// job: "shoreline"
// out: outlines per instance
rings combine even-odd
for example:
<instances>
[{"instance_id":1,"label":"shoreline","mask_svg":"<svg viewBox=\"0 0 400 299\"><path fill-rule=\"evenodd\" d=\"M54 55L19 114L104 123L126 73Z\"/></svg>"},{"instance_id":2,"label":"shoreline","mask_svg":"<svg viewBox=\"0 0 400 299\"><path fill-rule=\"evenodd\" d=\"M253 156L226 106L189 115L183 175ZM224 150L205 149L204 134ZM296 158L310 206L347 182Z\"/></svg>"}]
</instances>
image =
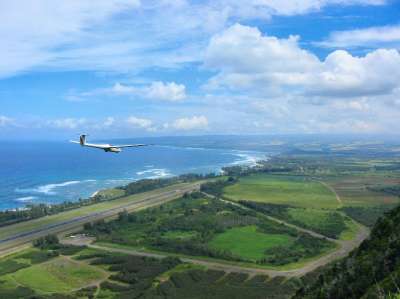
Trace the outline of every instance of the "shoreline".
<instances>
[{"instance_id":1,"label":"shoreline","mask_svg":"<svg viewBox=\"0 0 400 299\"><path fill-rule=\"evenodd\" d=\"M46 199L44 195L41 202L40 199L36 201L25 202L23 206L19 206L15 205L8 208L0 209L0 213L8 211L19 211L31 209L27 205L35 205L45 204L51 206L59 205L68 202L78 202L78 198L86 199L90 199L96 196L101 191L110 189L144 179L159 179L168 178L190 173L204 174L207 172L202 171L203 166L197 167L198 173L189 168L181 173L171 173L168 169L159 167L152 165L154 168L150 169L146 168L142 170L136 171L136 174L141 173L149 173L149 176L142 177L121 179L112 179L114 178L100 180L92 179L86 179L61 182L45 184L34 187L26 190L34 190L48 189L47 186L51 186L51 191L52 195L58 194L54 189L60 186L63 188L74 185L88 182L92 183L97 182L97 186L91 186L96 188L91 194L85 195L81 194L72 199L64 198L64 201L55 202L51 202L51 199ZM270 160L271 152L266 152L246 150L240 150L233 149L227 150L227 154L231 154L236 158L232 161L220 165L217 164L214 170L210 170L209 173L213 173L220 176L222 172L222 168L233 166L247 166L252 167L257 166L258 161ZM149 171L155 170L159 171L161 168L164 172L159 175ZM35 190L26 195L34 196L31 194L35 194L35 199L38 198ZM213 148L209 149L205 148L198 148L198 150L214 150ZM50 195L50 193L45 193L45 195ZM60 191L60 197L63 197ZM168 176L164 174L168 172ZM114 184L109 183L114 181Z\"/></svg>"}]
</instances>

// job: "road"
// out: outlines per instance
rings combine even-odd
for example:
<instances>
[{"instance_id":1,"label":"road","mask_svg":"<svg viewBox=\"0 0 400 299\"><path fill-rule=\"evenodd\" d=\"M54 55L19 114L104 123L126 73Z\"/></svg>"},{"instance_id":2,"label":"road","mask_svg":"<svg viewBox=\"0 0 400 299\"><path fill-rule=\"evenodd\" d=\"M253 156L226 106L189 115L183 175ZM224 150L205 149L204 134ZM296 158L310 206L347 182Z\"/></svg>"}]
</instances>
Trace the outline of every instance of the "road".
<instances>
[{"instance_id":1,"label":"road","mask_svg":"<svg viewBox=\"0 0 400 299\"><path fill-rule=\"evenodd\" d=\"M199 190L200 182L196 182L182 187L181 185L178 189L170 191L160 192L156 194L148 191L149 195L143 199L139 200L134 200L129 203L121 205L108 209L95 212L82 216L41 226L31 230L8 235L0 239L0 256L11 253L18 250L25 244L30 243L34 240L42 236L49 234L58 234L80 228L86 223L102 219L111 218L117 216L119 212L126 210L130 212L158 205L168 202L182 196L185 192L189 192ZM29 226L29 221L23 223ZM6 228L10 229L11 225Z\"/></svg>"}]
</instances>

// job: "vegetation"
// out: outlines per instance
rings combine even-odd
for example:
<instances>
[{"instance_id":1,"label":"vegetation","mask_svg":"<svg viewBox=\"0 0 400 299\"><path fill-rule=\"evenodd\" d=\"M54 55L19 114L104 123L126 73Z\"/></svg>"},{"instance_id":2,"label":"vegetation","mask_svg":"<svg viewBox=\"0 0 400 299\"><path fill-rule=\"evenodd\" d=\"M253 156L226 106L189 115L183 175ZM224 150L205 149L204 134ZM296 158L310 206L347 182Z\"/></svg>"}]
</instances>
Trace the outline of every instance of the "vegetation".
<instances>
[{"instance_id":1,"label":"vegetation","mask_svg":"<svg viewBox=\"0 0 400 299\"><path fill-rule=\"evenodd\" d=\"M338 239L341 235L347 229L345 216L338 212L333 210L312 209L300 208L293 208L287 205L281 205L244 201L240 201L241 204L245 206L270 216L275 217L284 221L316 232L328 237Z\"/></svg>"},{"instance_id":2,"label":"vegetation","mask_svg":"<svg viewBox=\"0 0 400 299\"><path fill-rule=\"evenodd\" d=\"M77 246L62 244L59 241L58 237L55 235L48 235L37 239L33 242L33 246L42 249L48 250L50 254L57 255L61 254L64 255L73 255L77 253L85 248L85 246Z\"/></svg>"},{"instance_id":3,"label":"vegetation","mask_svg":"<svg viewBox=\"0 0 400 299\"><path fill-rule=\"evenodd\" d=\"M309 286L305 285L297 294L297 298L382 298L386 295L392 294L398 291L398 287L400 283L400 208L399 206L378 220L371 233L370 239L365 240L358 249L354 250L348 257L327 267L320 271L319 275L313 274L315 278L313 283Z\"/></svg>"},{"instance_id":4,"label":"vegetation","mask_svg":"<svg viewBox=\"0 0 400 299\"><path fill-rule=\"evenodd\" d=\"M311 237L309 244L303 248L304 243L296 241L302 239L296 230L277 223L266 218L252 210L217 199L204 197L201 193L195 192L173 202L154 208L131 214L124 212L120 214L117 220L106 223L102 221L85 225L85 232L96 236L98 241L160 251L243 262L277 265L270 251L266 256L265 251L270 248L279 248L287 246L287 255L298 257L290 261L296 261L323 253L334 246L329 242ZM308 248L314 239L316 246L312 251ZM293 242L297 246L292 246Z\"/></svg>"},{"instance_id":5,"label":"vegetation","mask_svg":"<svg viewBox=\"0 0 400 299\"><path fill-rule=\"evenodd\" d=\"M238 181L233 177L228 177L228 179L224 180L221 179L216 181L203 183L201 186L201 192L203 192L207 194L213 195L217 197L221 197L223 194L225 186L226 187L233 184Z\"/></svg>"},{"instance_id":6,"label":"vegetation","mask_svg":"<svg viewBox=\"0 0 400 299\"><path fill-rule=\"evenodd\" d=\"M186 271L173 273L170 278L151 291L145 298L157 298L180 299L192 298L195 299L210 299L214 298L225 299L243 299L241 298L256 299L262 298L281 299L290 298L298 287L298 281L295 279L286 280L279 278L269 279L268 277L260 275L249 278L246 274L234 273L226 274L222 271L194 269Z\"/></svg>"},{"instance_id":7,"label":"vegetation","mask_svg":"<svg viewBox=\"0 0 400 299\"><path fill-rule=\"evenodd\" d=\"M376 192L380 192L400 197L400 185L383 185L379 186L371 186L367 188L370 190Z\"/></svg>"},{"instance_id":8,"label":"vegetation","mask_svg":"<svg viewBox=\"0 0 400 299\"><path fill-rule=\"evenodd\" d=\"M389 204L387 205L361 207L354 206L344 207L340 209L349 216L365 226L372 227L381 216L386 212L394 208L397 205L391 205Z\"/></svg>"},{"instance_id":9,"label":"vegetation","mask_svg":"<svg viewBox=\"0 0 400 299\"><path fill-rule=\"evenodd\" d=\"M270 265L279 266L287 264L299 262L303 259L312 257L318 255L322 252L328 251L336 247L335 245L326 241L322 239L316 239L306 234L302 234L289 246L279 246L272 248L267 249L265 252L266 258L262 259L259 263L272 264Z\"/></svg>"}]
</instances>

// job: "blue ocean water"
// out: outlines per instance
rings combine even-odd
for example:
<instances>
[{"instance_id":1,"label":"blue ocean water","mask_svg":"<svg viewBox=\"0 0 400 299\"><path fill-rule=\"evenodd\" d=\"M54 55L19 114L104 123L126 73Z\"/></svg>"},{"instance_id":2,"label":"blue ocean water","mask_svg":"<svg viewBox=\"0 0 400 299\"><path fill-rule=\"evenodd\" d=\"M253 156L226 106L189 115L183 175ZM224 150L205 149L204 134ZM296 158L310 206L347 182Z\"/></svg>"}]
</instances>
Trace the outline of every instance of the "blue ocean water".
<instances>
[{"instance_id":1,"label":"blue ocean water","mask_svg":"<svg viewBox=\"0 0 400 299\"><path fill-rule=\"evenodd\" d=\"M121 153L117 154L104 152L96 149L82 148L78 145L65 142L24 142L0 142L0 210L21 208L29 203L43 203L52 204L67 201L74 201L91 196L95 192L101 189L122 185L137 179L166 177L186 173L202 173L219 172L222 166L237 164L254 164L257 160L264 159L267 154L262 152L232 150L228 149L198 148L168 145L126 149Z\"/></svg>"}]
</instances>

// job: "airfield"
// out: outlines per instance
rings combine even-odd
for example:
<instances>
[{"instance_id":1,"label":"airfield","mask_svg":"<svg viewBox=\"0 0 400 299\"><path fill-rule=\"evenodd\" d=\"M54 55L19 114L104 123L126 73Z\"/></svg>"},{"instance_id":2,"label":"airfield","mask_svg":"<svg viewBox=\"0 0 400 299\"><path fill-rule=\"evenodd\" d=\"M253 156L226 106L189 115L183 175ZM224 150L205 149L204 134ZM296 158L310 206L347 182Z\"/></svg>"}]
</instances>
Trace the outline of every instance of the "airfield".
<instances>
[{"instance_id":1,"label":"airfield","mask_svg":"<svg viewBox=\"0 0 400 299\"><path fill-rule=\"evenodd\" d=\"M41 218L3 227L0 228L0 257L20 250L24 245L28 245L35 239L50 234L60 234L74 231L80 228L85 223L102 219L111 219L116 216L120 212L125 210L131 212L168 202L181 196L185 193L194 191L199 189L200 183L185 183L167 187L152 191L125 197L110 201L104 202Z\"/></svg>"}]
</instances>

